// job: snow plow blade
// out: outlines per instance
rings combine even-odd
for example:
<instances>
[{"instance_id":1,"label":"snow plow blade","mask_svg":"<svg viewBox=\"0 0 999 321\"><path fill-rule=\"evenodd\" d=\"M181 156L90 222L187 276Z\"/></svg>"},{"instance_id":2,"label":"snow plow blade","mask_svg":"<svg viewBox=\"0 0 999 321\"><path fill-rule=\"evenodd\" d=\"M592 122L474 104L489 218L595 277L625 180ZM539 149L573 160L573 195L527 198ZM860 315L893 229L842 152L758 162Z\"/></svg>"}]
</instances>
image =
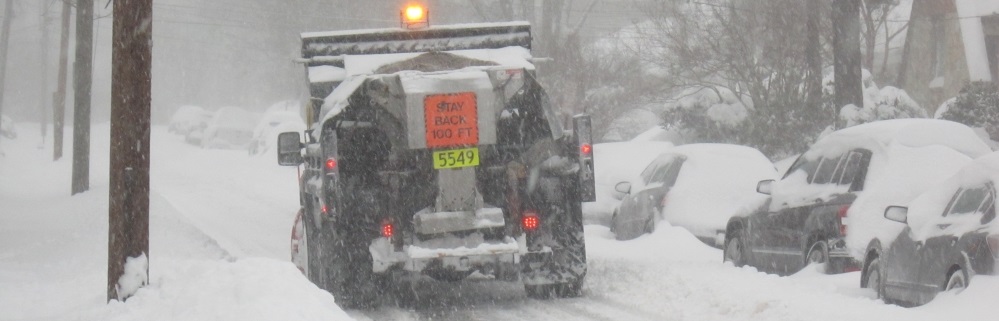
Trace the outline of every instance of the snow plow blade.
<instances>
[{"instance_id":1,"label":"snow plow blade","mask_svg":"<svg viewBox=\"0 0 999 321\"><path fill-rule=\"evenodd\" d=\"M330 65L343 68L343 55L364 55L444 51L476 49L495 49L513 46L531 48L531 35L529 22L508 22L506 23L490 23L438 26L417 30L408 30L396 28L302 33L302 58L306 59L309 66Z\"/></svg>"}]
</instances>

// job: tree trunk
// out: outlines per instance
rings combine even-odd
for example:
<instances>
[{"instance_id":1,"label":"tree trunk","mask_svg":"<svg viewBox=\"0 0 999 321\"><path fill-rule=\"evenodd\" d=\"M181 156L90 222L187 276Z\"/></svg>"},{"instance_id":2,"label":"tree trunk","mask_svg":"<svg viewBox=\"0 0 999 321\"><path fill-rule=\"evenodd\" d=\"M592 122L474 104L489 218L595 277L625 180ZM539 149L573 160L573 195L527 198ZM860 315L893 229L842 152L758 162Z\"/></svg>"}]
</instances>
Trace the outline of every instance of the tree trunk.
<instances>
[{"instance_id":1,"label":"tree trunk","mask_svg":"<svg viewBox=\"0 0 999 321\"><path fill-rule=\"evenodd\" d=\"M806 59L808 67L808 72L806 80L807 95L806 98L809 110L814 112L813 115L817 115L821 114L822 108L822 64L820 36L819 26L821 17L820 13L818 0L808 0L806 9L807 13L807 30Z\"/></svg>"},{"instance_id":2,"label":"tree trunk","mask_svg":"<svg viewBox=\"0 0 999 321\"><path fill-rule=\"evenodd\" d=\"M74 125L73 158L71 191L73 195L89 190L90 135L90 129L93 39L93 15L94 5L93 0L78 0L77 5L76 58L74 64Z\"/></svg>"},{"instance_id":3,"label":"tree trunk","mask_svg":"<svg viewBox=\"0 0 999 321\"><path fill-rule=\"evenodd\" d=\"M860 6L859 0L834 0L832 15L834 27L834 39L833 43L834 51L835 97L835 103L837 111L844 106L852 104L858 107L863 107L862 75L861 67L860 32L859 10Z\"/></svg>"},{"instance_id":4,"label":"tree trunk","mask_svg":"<svg viewBox=\"0 0 999 321\"><path fill-rule=\"evenodd\" d=\"M44 145L47 134L48 120L49 122L48 111L48 52L49 38L48 17L50 5L49 1L42 1L38 3L42 6L41 22L40 25L41 32L40 49L40 83L39 112L40 132L42 139L39 149Z\"/></svg>"},{"instance_id":5,"label":"tree trunk","mask_svg":"<svg viewBox=\"0 0 999 321\"><path fill-rule=\"evenodd\" d=\"M5 81L7 60L7 56L11 23L13 19L13 0L7 0L4 10L4 15L2 25L2 31L0 31L0 116L2 116L5 87Z\"/></svg>"},{"instance_id":6,"label":"tree trunk","mask_svg":"<svg viewBox=\"0 0 999 321\"><path fill-rule=\"evenodd\" d=\"M63 152L63 133L64 129L67 71L70 15L72 8L69 1L64 1L62 6L59 65L57 91L53 97L53 161L61 159Z\"/></svg>"},{"instance_id":7,"label":"tree trunk","mask_svg":"<svg viewBox=\"0 0 999 321\"><path fill-rule=\"evenodd\" d=\"M151 58L152 0L116 0L114 6L112 69L111 155L110 174L108 275L108 300L124 300L133 293L118 290L135 290L116 288L117 282L124 274L126 259L144 256L148 263L149 243L149 176L150 154ZM146 265L145 278L148 281L148 265Z\"/></svg>"}]
</instances>

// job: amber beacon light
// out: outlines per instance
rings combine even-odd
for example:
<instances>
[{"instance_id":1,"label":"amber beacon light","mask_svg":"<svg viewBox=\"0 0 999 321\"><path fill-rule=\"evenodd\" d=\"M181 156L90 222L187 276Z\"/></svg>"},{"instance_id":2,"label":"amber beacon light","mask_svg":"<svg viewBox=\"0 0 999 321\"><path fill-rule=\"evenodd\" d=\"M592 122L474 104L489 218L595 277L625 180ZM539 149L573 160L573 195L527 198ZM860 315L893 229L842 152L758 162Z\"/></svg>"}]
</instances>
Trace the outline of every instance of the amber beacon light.
<instances>
[{"instance_id":1,"label":"amber beacon light","mask_svg":"<svg viewBox=\"0 0 999 321\"><path fill-rule=\"evenodd\" d=\"M429 26L429 11L424 7L420 5L408 5L400 12L402 26L407 29L415 29L424 28Z\"/></svg>"}]
</instances>

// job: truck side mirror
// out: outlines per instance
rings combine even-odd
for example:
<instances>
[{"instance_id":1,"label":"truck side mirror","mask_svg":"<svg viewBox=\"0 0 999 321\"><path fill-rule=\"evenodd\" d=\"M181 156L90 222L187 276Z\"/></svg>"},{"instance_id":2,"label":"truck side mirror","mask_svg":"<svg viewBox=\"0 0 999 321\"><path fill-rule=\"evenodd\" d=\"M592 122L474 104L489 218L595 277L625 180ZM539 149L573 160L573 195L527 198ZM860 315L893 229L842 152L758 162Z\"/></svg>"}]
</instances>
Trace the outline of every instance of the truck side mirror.
<instances>
[{"instance_id":1,"label":"truck side mirror","mask_svg":"<svg viewBox=\"0 0 999 321\"><path fill-rule=\"evenodd\" d=\"M769 179L771 180L765 180L758 182L758 184L756 190L759 193L767 195L771 195L772 191L772 187L775 181L776 180Z\"/></svg>"},{"instance_id":2,"label":"truck side mirror","mask_svg":"<svg viewBox=\"0 0 999 321\"><path fill-rule=\"evenodd\" d=\"M277 143L278 157L278 164L284 166L298 166L303 162L303 158L301 154L302 145L301 140L301 135L297 132L286 132L279 134Z\"/></svg>"},{"instance_id":3,"label":"truck side mirror","mask_svg":"<svg viewBox=\"0 0 999 321\"><path fill-rule=\"evenodd\" d=\"M592 202L596 200L595 193L595 179L591 125L591 119L589 115L581 114L573 117L573 131L578 153L579 169L578 177L580 200L584 202Z\"/></svg>"}]
</instances>

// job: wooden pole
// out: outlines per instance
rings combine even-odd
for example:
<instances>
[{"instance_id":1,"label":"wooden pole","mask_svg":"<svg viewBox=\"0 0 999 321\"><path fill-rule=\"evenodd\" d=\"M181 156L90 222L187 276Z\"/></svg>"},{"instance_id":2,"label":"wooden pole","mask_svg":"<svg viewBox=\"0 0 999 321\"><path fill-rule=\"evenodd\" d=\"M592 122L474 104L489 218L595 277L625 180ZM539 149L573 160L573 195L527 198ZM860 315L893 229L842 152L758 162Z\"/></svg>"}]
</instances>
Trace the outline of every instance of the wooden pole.
<instances>
[{"instance_id":1,"label":"wooden pole","mask_svg":"<svg viewBox=\"0 0 999 321\"><path fill-rule=\"evenodd\" d=\"M123 278L134 278L136 272L144 273L142 280L148 280L149 226L149 160L151 93L151 58L152 0L115 0L113 9L112 84L110 189L109 221L108 300L125 300L137 290L121 287L119 281ZM126 262L130 259L141 258L145 263L134 267L147 269L143 271L126 271Z\"/></svg>"},{"instance_id":2,"label":"wooden pole","mask_svg":"<svg viewBox=\"0 0 999 321\"><path fill-rule=\"evenodd\" d=\"M57 90L53 97L53 161L61 159L63 152L63 141L65 121L65 111L67 83L68 53L69 34L70 26L70 15L72 7L69 1L63 1L61 21L61 28L60 45L58 79Z\"/></svg>"},{"instance_id":3,"label":"wooden pole","mask_svg":"<svg viewBox=\"0 0 999 321\"><path fill-rule=\"evenodd\" d=\"M13 0L7 0L4 10L4 15L0 32L0 115L2 115L5 89L5 82L9 37L11 26L11 22L13 19Z\"/></svg>"},{"instance_id":4,"label":"wooden pole","mask_svg":"<svg viewBox=\"0 0 999 321\"><path fill-rule=\"evenodd\" d=\"M863 108L863 95L861 63L862 58L860 47L860 0L833 0L832 16L834 27L834 41L833 45L834 56L835 92L835 102L837 110L849 104Z\"/></svg>"},{"instance_id":5,"label":"wooden pole","mask_svg":"<svg viewBox=\"0 0 999 321\"><path fill-rule=\"evenodd\" d=\"M93 16L94 4L93 0L78 0L77 5L76 56L74 63L74 101L73 158L71 190L73 195L89 190L90 136L91 100L92 73L93 37Z\"/></svg>"}]
</instances>

